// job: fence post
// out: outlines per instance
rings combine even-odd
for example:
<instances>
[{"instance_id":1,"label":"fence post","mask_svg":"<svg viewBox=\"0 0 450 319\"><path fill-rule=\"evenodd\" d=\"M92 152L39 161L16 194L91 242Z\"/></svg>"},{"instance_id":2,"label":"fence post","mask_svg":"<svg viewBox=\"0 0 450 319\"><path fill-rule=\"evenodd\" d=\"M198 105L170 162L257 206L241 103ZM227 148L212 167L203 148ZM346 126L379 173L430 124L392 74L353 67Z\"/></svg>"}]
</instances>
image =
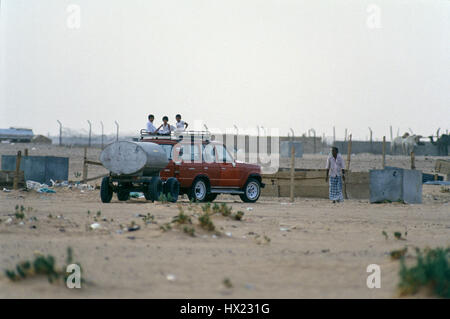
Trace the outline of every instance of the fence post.
<instances>
[{"instance_id":1,"label":"fence post","mask_svg":"<svg viewBox=\"0 0 450 319\"><path fill-rule=\"evenodd\" d=\"M386 161L385 163L386 149L386 138L387 137L383 136L382 153L382 168L385 169L385 165Z\"/></svg>"},{"instance_id":2,"label":"fence post","mask_svg":"<svg viewBox=\"0 0 450 319\"><path fill-rule=\"evenodd\" d=\"M102 134L101 137L101 148L103 151L104 147L104 125L102 121L100 121L101 125L102 130L101 128L102 133L100 134Z\"/></svg>"},{"instance_id":3,"label":"fence post","mask_svg":"<svg viewBox=\"0 0 450 319\"><path fill-rule=\"evenodd\" d=\"M18 188L19 190L19 180L20 168L22 152L20 151L18 151L16 159L16 165L14 177L13 182L13 189L17 190Z\"/></svg>"},{"instance_id":4,"label":"fence post","mask_svg":"<svg viewBox=\"0 0 450 319\"><path fill-rule=\"evenodd\" d=\"M87 160L87 147L84 147L84 152L83 165L82 182L85 183L87 182L88 170L88 166L86 162Z\"/></svg>"},{"instance_id":5,"label":"fence post","mask_svg":"<svg viewBox=\"0 0 450 319\"><path fill-rule=\"evenodd\" d=\"M350 166L351 162L351 158L352 140L352 134L350 134L347 148L347 161L346 166L347 178L345 178L343 182L344 194L345 198L348 199L346 184L347 186L347 179L349 176Z\"/></svg>"},{"instance_id":6,"label":"fence post","mask_svg":"<svg viewBox=\"0 0 450 319\"><path fill-rule=\"evenodd\" d=\"M413 171L416 167L415 166L415 155L413 150L410 154L411 160L411 168Z\"/></svg>"},{"instance_id":7,"label":"fence post","mask_svg":"<svg viewBox=\"0 0 450 319\"><path fill-rule=\"evenodd\" d=\"M115 122L116 128L116 141L119 141L119 124L116 120Z\"/></svg>"},{"instance_id":8,"label":"fence post","mask_svg":"<svg viewBox=\"0 0 450 319\"><path fill-rule=\"evenodd\" d=\"M91 138L92 128L92 124L88 119L87 121L89 125L89 133L88 146L91 147Z\"/></svg>"},{"instance_id":9,"label":"fence post","mask_svg":"<svg viewBox=\"0 0 450 319\"><path fill-rule=\"evenodd\" d=\"M335 126L333 126L333 146L335 146L336 138Z\"/></svg>"},{"instance_id":10,"label":"fence post","mask_svg":"<svg viewBox=\"0 0 450 319\"><path fill-rule=\"evenodd\" d=\"M295 165L295 150L294 141L292 141L291 144L291 154L290 181L290 201L293 202L294 202L294 187Z\"/></svg>"},{"instance_id":11,"label":"fence post","mask_svg":"<svg viewBox=\"0 0 450 319\"><path fill-rule=\"evenodd\" d=\"M58 119L57 121L59 125L59 146L62 146L62 124Z\"/></svg>"}]
</instances>

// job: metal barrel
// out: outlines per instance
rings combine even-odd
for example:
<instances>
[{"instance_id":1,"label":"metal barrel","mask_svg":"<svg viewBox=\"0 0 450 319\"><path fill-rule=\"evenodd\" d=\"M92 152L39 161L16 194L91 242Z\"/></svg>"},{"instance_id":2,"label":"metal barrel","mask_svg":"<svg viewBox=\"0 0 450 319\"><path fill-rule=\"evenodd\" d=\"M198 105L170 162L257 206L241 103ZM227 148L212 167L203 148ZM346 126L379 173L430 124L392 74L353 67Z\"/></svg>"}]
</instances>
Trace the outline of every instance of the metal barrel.
<instances>
[{"instance_id":1,"label":"metal barrel","mask_svg":"<svg viewBox=\"0 0 450 319\"><path fill-rule=\"evenodd\" d=\"M158 175L160 171L166 167L168 163L168 159L165 151L160 145L149 142L140 142L120 141L107 145L100 155L100 161L113 175L136 175L153 176Z\"/></svg>"}]
</instances>

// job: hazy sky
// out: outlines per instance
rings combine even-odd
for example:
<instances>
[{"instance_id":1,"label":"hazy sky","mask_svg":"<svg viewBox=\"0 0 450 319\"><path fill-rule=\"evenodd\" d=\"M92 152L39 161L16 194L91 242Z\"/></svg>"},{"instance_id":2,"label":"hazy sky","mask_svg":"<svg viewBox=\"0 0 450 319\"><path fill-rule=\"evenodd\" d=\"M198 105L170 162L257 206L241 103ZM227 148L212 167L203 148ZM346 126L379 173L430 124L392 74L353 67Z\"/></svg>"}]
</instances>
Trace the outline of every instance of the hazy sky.
<instances>
[{"instance_id":1,"label":"hazy sky","mask_svg":"<svg viewBox=\"0 0 450 319\"><path fill-rule=\"evenodd\" d=\"M164 114L172 120L176 113L181 113L186 121L203 120L210 128L247 127L277 127L285 134L290 126L299 134L315 127L318 135L332 135L332 126L336 126L337 136L343 136L345 127L350 129L356 138L366 139L369 125L377 138L389 133L389 124L404 131L410 127L419 134L428 135L439 127L450 129L450 0L424 0L351 1L339 0L122 0L1 0L0 33L0 127L18 126L34 128L35 133L54 134L58 131L57 118L72 129L87 129L87 120L92 120L94 132L100 132L100 120L104 121L106 133L114 132L114 121L118 120L122 131L135 132L144 127L148 112L156 115L158 124ZM76 11L67 10L71 3L80 7L80 27L76 28Z\"/></svg>"}]
</instances>

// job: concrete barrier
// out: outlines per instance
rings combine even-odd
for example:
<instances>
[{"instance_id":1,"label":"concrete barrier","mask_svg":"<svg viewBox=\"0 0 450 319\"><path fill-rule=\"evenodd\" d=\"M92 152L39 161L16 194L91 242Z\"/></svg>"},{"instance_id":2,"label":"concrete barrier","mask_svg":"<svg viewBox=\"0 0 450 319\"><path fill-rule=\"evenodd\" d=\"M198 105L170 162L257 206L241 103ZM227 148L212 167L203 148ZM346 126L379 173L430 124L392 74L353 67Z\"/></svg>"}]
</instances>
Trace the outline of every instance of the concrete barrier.
<instances>
[{"instance_id":1,"label":"concrete barrier","mask_svg":"<svg viewBox=\"0 0 450 319\"><path fill-rule=\"evenodd\" d=\"M404 169L392 167L387 167L383 170L370 170L370 203L376 203L388 201L394 202L403 201L410 204L422 202L422 171Z\"/></svg>"},{"instance_id":2,"label":"concrete barrier","mask_svg":"<svg viewBox=\"0 0 450 319\"><path fill-rule=\"evenodd\" d=\"M57 180L68 180L68 174L69 158L48 156L22 156L20 170L24 172L25 180L30 180L42 183L51 184L50 179ZM16 155L2 155L2 163L1 170L15 170L16 160Z\"/></svg>"},{"instance_id":3,"label":"concrete barrier","mask_svg":"<svg viewBox=\"0 0 450 319\"><path fill-rule=\"evenodd\" d=\"M300 142L281 141L280 144L280 157L286 158L290 158L291 156L291 150L292 144L294 145L295 149L295 158L302 158L303 156L303 144Z\"/></svg>"}]
</instances>

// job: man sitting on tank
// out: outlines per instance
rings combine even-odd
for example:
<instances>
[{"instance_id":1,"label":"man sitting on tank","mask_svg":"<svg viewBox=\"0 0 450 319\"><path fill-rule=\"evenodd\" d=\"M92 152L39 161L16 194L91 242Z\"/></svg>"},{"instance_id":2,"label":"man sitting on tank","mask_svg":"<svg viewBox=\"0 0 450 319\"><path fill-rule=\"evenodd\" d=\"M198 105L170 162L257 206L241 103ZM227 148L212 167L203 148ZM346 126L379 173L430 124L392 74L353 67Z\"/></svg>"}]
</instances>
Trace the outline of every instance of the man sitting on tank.
<instances>
[{"instance_id":1,"label":"man sitting on tank","mask_svg":"<svg viewBox=\"0 0 450 319\"><path fill-rule=\"evenodd\" d=\"M154 115L152 114L151 113L148 117L147 128L147 133L152 135L155 134L156 130L156 128L153 124L154 119Z\"/></svg>"},{"instance_id":2,"label":"man sitting on tank","mask_svg":"<svg viewBox=\"0 0 450 319\"><path fill-rule=\"evenodd\" d=\"M155 133L159 135L170 135L172 131L175 131L175 127L169 124L168 122L168 118L169 117L165 116L161 119L163 120L163 124L162 124L156 129Z\"/></svg>"}]
</instances>

